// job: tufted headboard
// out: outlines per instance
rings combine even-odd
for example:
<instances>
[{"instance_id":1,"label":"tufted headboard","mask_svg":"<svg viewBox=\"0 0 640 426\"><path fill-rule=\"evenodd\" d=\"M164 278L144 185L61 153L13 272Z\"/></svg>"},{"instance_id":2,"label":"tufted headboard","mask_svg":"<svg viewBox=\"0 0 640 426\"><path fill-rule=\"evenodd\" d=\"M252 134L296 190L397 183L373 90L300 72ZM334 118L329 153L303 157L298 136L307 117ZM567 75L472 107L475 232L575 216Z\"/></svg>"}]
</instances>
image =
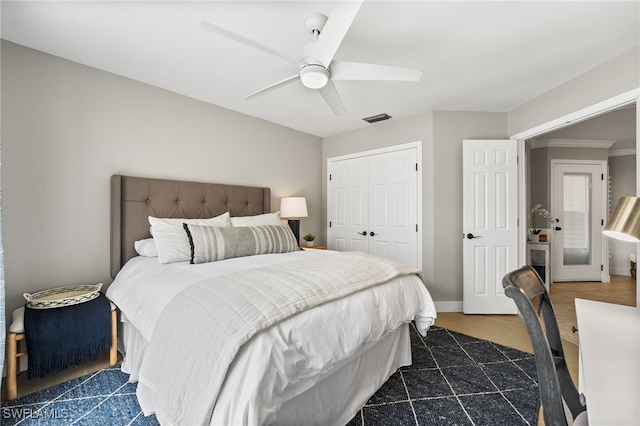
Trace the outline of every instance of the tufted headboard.
<instances>
[{"instance_id":1,"label":"tufted headboard","mask_svg":"<svg viewBox=\"0 0 640 426\"><path fill-rule=\"evenodd\" d=\"M271 201L270 188L157 179L115 175L111 176L111 276L115 278L121 267L135 255L134 241L150 237L148 215L163 218L209 218L228 212L233 216L248 216L269 213Z\"/></svg>"}]
</instances>

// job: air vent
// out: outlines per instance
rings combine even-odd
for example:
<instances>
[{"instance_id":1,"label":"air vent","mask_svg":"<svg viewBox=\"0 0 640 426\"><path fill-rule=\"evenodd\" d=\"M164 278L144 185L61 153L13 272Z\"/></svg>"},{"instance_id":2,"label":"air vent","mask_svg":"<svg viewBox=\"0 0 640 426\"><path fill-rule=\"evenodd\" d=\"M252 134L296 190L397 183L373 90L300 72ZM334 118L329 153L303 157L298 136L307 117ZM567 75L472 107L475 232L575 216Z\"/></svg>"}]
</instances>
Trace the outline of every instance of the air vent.
<instances>
[{"instance_id":1,"label":"air vent","mask_svg":"<svg viewBox=\"0 0 640 426\"><path fill-rule=\"evenodd\" d=\"M385 113L381 114L365 118L363 118L363 120L368 122L369 123L374 123L380 121L386 120L392 118L391 116Z\"/></svg>"}]
</instances>

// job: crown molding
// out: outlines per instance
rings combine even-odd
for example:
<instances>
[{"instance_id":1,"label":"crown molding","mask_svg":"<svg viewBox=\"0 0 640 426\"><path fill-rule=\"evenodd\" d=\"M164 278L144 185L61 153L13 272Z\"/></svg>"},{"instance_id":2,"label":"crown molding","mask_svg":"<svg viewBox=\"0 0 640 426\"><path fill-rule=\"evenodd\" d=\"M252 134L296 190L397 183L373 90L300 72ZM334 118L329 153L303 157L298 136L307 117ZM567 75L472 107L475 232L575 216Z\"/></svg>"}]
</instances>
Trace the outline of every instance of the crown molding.
<instances>
[{"instance_id":1,"label":"crown molding","mask_svg":"<svg viewBox=\"0 0 640 426\"><path fill-rule=\"evenodd\" d=\"M538 140L534 138L527 141L531 149L554 147L581 148L595 148L608 149L617 141L605 140L592 140L570 139L552 139Z\"/></svg>"},{"instance_id":2,"label":"crown molding","mask_svg":"<svg viewBox=\"0 0 640 426\"><path fill-rule=\"evenodd\" d=\"M609 151L608 156L610 157L625 156L636 155L636 148L626 148L628 149L623 149L613 150Z\"/></svg>"}]
</instances>

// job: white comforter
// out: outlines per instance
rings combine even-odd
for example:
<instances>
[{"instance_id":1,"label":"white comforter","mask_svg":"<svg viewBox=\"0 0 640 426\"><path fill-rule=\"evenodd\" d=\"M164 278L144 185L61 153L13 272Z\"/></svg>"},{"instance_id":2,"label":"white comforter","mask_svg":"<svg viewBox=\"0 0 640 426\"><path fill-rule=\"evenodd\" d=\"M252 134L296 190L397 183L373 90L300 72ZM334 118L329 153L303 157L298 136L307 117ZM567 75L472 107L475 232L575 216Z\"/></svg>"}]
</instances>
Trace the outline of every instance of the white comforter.
<instances>
[{"instance_id":1,"label":"white comforter","mask_svg":"<svg viewBox=\"0 0 640 426\"><path fill-rule=\"evenodd\" d=\"M325 304L290 318L257 335L241 349L220 392L213 415L212 424L244 423L259 424L269 421L283 402L305 391L312 381L308 378L321 375L351 356L356 355L364 343L378 340L388 331L414 319L420 331L424 332L433 322L436 315L432 300L422 282L416 276L405 276L339 300ZM184 289L204 279L251 267L275 264L315 256L330 256L330 252L312 250L284 254L255 256L197 265L183 263L159 266L156 259L134 258L125 266L107 292L107 296L121 309L124 319L136 327L147 341L151 341L156 323L163 309L173 297ZM146 415L154 411L153 398L144 397L140 400Z\"/></svg>"}]
</instances>

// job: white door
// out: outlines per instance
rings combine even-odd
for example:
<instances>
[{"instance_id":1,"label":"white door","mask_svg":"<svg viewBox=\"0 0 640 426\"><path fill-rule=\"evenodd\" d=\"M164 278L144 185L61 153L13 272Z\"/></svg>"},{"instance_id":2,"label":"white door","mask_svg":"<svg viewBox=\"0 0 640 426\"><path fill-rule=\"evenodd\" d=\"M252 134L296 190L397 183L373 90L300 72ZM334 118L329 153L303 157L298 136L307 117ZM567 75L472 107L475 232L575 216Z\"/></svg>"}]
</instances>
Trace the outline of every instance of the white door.
<instances>
[{"instance_id":1,"label":"white door","mask_svg":"<svg viewBox=\"0 0 640 426\"><path fill-rule=\"evenodd\" d=\"M361 251L368 252L368 172L368 157L360 157L332 162L329 170L330 182L329 194L330 200L328 248L332 250L343 251Z\"/></svg>"},{"instance_id":2,"label":"white door","mask_svg":"<svg viewBox=\"0 0 640 426\"><path fill-rule=\"evenodd\" d=\"M518 268L518 238L517 229L518 211L517 142L507 140L464 140L463 146L463 313L468 314L515 314L517 310L513 300L504 295L502 279L506 273Z\"/></svg>"},{"instance_id":3,"label":"white door","mask_svg":"<svg viewBox=\"0 0 640 426\"><path fill-rule=\"evenodd\" d=\"M417 249L418 232L417 227L417 190L416 149L411 149L369 156L369 188L370 192L369 201L369 253L388 258L413 266L418 268Z\"/></svg>"},{"instance_id":4,"label":"white door","mask_svg":"<svg viewBox=\"0 0 640 426\"><path fill-rule=\"evenodd\" d=\"M551 240L553 257L552 264L554 281L602 281L604 267L603 256L604 238L602 232L606 215L604 208L606 192L605 188L606 162L566 162L567 160L551 160L551 213L559 221L553 225Z\"/></svg>"},{"instance_id":5,"label":"white door","mask_svg":"<svg viewBox=\"0 0 640 426\"><path fill-rule=\"evenodd\" d=\"M420 268L418 232L418 179L417 164L418 152L416 148L408 148L379 153L367 153L353 158L337 159L330 159L328 164L329 180L329 224L327 245L329 249L340 251L362 251L399 261Z\"/></svg>"}]
</instances>

